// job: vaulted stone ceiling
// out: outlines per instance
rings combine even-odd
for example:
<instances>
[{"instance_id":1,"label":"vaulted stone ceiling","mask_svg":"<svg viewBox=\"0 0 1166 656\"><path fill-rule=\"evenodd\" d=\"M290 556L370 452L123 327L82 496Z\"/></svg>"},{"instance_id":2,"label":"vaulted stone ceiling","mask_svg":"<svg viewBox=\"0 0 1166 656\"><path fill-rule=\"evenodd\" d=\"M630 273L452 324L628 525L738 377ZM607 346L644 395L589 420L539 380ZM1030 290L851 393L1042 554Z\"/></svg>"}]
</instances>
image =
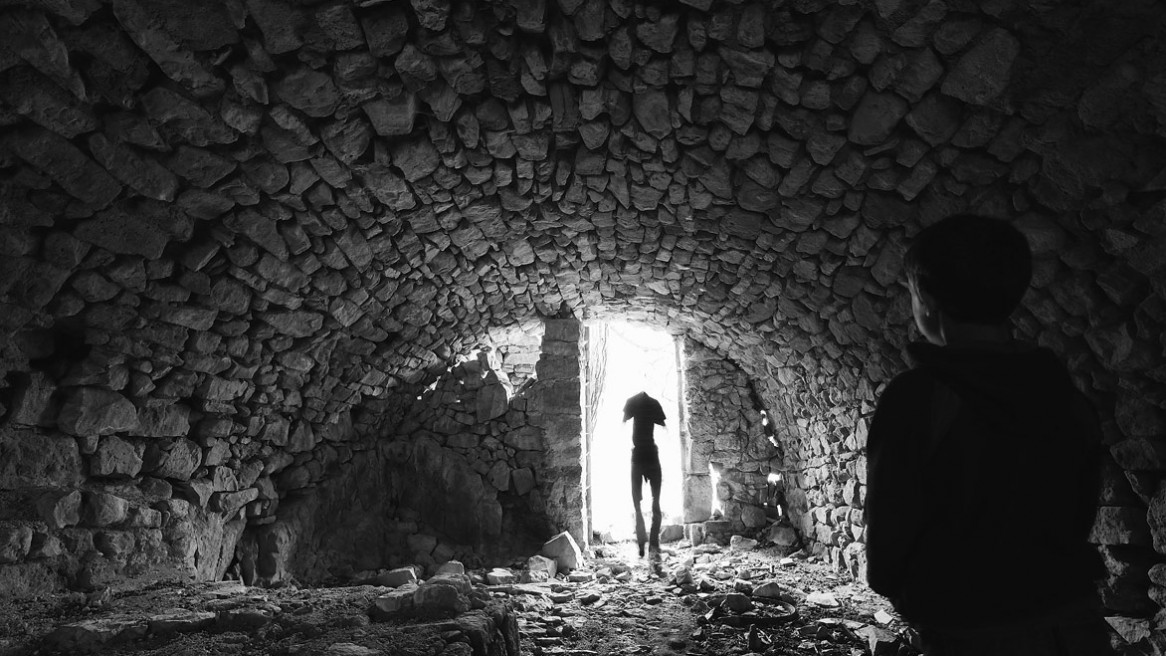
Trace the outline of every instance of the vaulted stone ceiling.
<instances>
[{"instance_id":1,"label":"vaulted stone ceiling","mask_svg":"<svg viewBox=\"0 0 1166 656\"><path fill-rule=\"evenodd\" d=\"M1075 369L1111 401L1119 386L1161 390L1163 206L1166 118L1162 7L1153 2L1093 3L933 0L636 3L622 0L227 2L31 0L0 15L0 236L5 368L24 393L47 393L14 379L58 366L52 385L69 386L63 424L99 406L149 408L138 434L170 435L188 420L199 438L230 438L236 464L288 439L312 439L348 409L398 388L421 386L496 328L550 316L630 316L672 326L738 361L767 386L811 377L838 390L879 384L898 364L909 321L898 265L906 238L928 221L962 209L1017 218L1040 255L1035 290L1018 320L1024 334L1076 355ZM1129 419L1124 437L1141 440L1153 422Z\"/></svg>"},{"instance_id":2,"label":"vaulted stone ceiling","mask_svg":"<svg viewBox=\"0 0 1166 656\"><path fill-rule=\"evenodd\" d=\"M818 348L861 368L867 353L846 357L837 346L883 340L884 324L904 320L895 285L903 238L923 219L962 208L1023 217L1054 249L1081 228L1049 218L1094 188L1140 189L1154 176L1161 157L1135 141L1077 137L1077 118L1087 127L1159 132L1161 76L1149 78L1162 51L1138 41L1161 27L1149 3L1123 7L1124 15L996 2L789 2L663 5L589 1L466 3L237 1L193 8L184 2L94 1L7 11L3 21L5 247L9 326L83 324L91 336L102 331L128 359L181 355L185 330L211 332L197 357L181 356L193 376L220 374L243 361L296 370L343 403L406 380L472 344L488 328L542 315L645 311L751 362L761 346L774 366L785 366Z\"/></svg>"}]
</instances>

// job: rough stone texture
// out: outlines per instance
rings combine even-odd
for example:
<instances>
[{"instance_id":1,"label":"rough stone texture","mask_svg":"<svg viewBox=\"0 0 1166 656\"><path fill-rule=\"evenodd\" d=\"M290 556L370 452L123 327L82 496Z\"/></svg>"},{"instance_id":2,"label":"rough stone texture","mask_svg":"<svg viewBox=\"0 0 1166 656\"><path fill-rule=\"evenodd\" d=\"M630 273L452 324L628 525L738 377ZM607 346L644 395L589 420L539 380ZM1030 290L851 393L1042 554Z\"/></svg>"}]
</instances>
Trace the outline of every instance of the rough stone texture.
<instances>
[{"instance_id":1,"label":"rough stone texture","mask_svg":"<svg viewBox=\"0 0 1166 656\"><path fill-rule=\"evenodd\" d=\"M562 532L548 540L542 547L539 555L552 559L555 563L558 570L563 571L569 571L583 565L583 555L578 545L569 532Z\"/></svg>"},{"instance_id":2,"label":"rough stone texture","mask_svg":"<svg viewBox=\"0 0 1166 656\"><path fill-rule=\"evenodd\" d=\"M1061 354L1102 414L1115 462L1108 488L1129 487L1109 536L1114 571L1143 558L1162 560L1164 535L1161 335L1166 316L1161 198L1166 134L1160 3L1045 3L850 3L787 2L776 25L760 20L764 2L692 1L665 15L540 2L495 13L490 37L463 38L457 7L441 2L291 4L259 0L160 11L141 0L117 0L109 10L28 8L0 22L8 41L28 30L44 39L4 54L0 170L0 489L68 491L93 484L141 508L136 492L174 483L165 527L126 526L141 554L121 562L117 539L65 541L64 563L90 562L93 580L175 566L200 576L218 576L244 527L277 527L283 500L326 488L347 489L367 457L400 464L421 445L456 482L482 494L480 528L525 508L550 521L531 533L587 535L578 440L578 340L565 333L548 336L549 358L517 345L494 371L513 387L506 413L481 422L470 389L436 402L431 387L492 334L541 319L630 318L663 325L738 367L758 395L739 407L766 410L781 453L769 461L769 436L748 422L712 439L752 448L756 460L730 463L728 508L762 489L762 473L783 471L790 516L809 546L851 573L861 573L863 440L879 387L901 368L911 319L899 269L904 244L922 226L954 211L1012 216L1031 234L1038 254L1034 287L1016 317L1018 333ZM139 472L101 449L109 437L146 444ZM320 539L308 525L264 538L279 553ZM404 513L396 538L439 532ZM713 486L691 475L691 498L712 498ZM458 544L442 538L426 555L438 561ZM252 488L260 492L231 520L226 512ZM501 410L496 386L482 417ZM1150 544L1134 515L1144 504Z\"/></svg>"},{"instance_id":3,"label":"rough stone texture","mask_svg":"<svg viewBox=\"0 0 1166 656\"><path fill-rule=\"evenodd\" d=\"M502 331L488 340L479 353L455 365L400 413L386 413L376 428L401 437L372 450L356 450L353 421L344 420L325 435L327 461L307 460L298 465L291 459L273 473L277 487L306 490L294 503L284 504L274 495L258 497L256 511L281 508L277 521L261 525L244 539L244 578L250 582L276 583L293 576L309 580L347 569L352 572L394 566L397 572L412 574L411 566L434 569L460 558L476 561L489 554L534 551L553 532L549 505L535 488L534 470L544 471L546 438L544 426L557 415L542 400L547 383L530 377L540 360L540 329ZM497 387L509 386L511 380L524 384L524 391L505 402L505 411L496 418L481 420L476 410L483 395L495 395ZM344 464L344 474L320 481L333 464ZM375 495L360 495L371 485L382 492ZM522 484L509 485L515 471ZM397 582L390 571L380 580ZM365 498L354 507L350 499Z\"/></svg>"},{"instance_id":4,"label":"rough stone texture","mask_svg":"<svg viewBox=\"0 0 1166 656\"><path fill-rule=\"evenodd\" d=\"M959 59L941 86L943 93L972 104L985 105L996 99L1007 87L1010 80L1011 70L1021 47L1017 38L1005 30L997 28L987 33Z\"/></svg>"},{"instance_id":5,"label":"rough stone texture","mask_svg":"<svg viewBox=\"0 0 1166 656\"><path fill-rule=\"evenodd\" d=\"M105 435L137 428L139 424L136 410L130 401L116 392L88 387L76 389L63 403L58 421L60 428L67 433L82 437L94 435Z\"/></svg>"},{"instance_id":6,"label":"rough stone texture","mask_svg":"<svg viewBox=\"0 0 1166 656\"><path fill-rule=\"evenodd\" d=\"M108 436L100 440L99 445L90 462L90 476L104 476L133 477L140 472L142 466L141 447L115 436Z\"/></svg>"},{"instance_id":7,"label":"rough stone texture","mask_svg":"<svg viewBox=\"0 0 1166 656\"><path fill-rule=\"evenodd\" d=\"M767 478L777 468L775 447L767 439L758 398L747 374L735 364L722 358L698 343L687 341L685 345L687 434L689 446L683 463L686 495L686 522L693 523L714 519L728 523L723 530L710 532L707 527L703 534L727 540L732 533L755 532L766 524ZM715 490L712 481L714 474L717 479Z\"/></svg>"}]
</instances>

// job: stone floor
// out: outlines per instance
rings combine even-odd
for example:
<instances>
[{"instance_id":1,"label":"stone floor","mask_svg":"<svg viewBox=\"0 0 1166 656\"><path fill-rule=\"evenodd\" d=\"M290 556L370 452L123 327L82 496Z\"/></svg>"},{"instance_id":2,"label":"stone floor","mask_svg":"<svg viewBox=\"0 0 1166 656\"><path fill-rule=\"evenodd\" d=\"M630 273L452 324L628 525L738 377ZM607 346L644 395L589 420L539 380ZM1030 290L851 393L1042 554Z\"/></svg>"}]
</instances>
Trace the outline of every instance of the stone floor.
<instances>
[{"instance_id":1,"label":"stone floor","mask_svg":"<svg viewBox=\"0 0 1166 656\"><path fill-rule=\"evenodd\" d=\"M737 550L712 546L666 548L658 565L637 557L633 543L619 543L597 548L597 557L589 563L596 580L575 584L570 603L548 604L541 600L516 600L525 655L675 654L684 656L755 653L857 656L870 653L872 645L883 653L897 653L900 647L913 654L897 635L902 626L887 603L862 585L837 577L826 565L810 560L779 557L771 551Z\"/></svg>"},{"instance_id":2,"label":"stone floor","mask_svg":"<svg viewBox=\"0 0 1166 656\"><path fill-rule=\"evenodd\" d=\"M633 655L690 656L737 654L841 656L908 656L918 653L906 644L904 628L887 603L862 585L839 577L815 559L783 558L767 550L737 550L707 545L666 547L658 561L638 557L629 542L598 546L584 567L545 583L486 584L485 570L472 572L471 611L447 617L387 617L374 611L376 599L392 589L373 585L267 589L246 587L237 582L159 585L130 593L74 593L43 600L0 601L0 656L94 653L121 656L208 656L212 654L255 656L579 656Z\"/></svg>"}]
</instances>

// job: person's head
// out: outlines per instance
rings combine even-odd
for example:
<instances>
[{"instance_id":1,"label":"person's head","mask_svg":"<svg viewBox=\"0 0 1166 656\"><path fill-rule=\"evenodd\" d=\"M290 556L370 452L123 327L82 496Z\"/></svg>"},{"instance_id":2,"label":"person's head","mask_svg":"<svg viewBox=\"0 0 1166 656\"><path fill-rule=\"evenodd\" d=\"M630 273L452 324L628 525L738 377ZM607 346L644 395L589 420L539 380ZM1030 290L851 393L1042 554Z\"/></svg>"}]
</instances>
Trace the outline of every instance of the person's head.
<instances>
[{"instance_id":1,"label":"person's head","mask_svg":"<svg viewBox=\"0 0 1166 656\"><path fill-rule=\"evenodd\" d=\"M955 214L921 230L905 253L904 264L911 292L916 323L926 338L933 343L942 343L941 331L942 321L976 326L992 326L1004 324L1020 302L1031 281L1032 267L1030 246L1023 233L1005 220L970 214Z\"/></svg>"}]
</instances>

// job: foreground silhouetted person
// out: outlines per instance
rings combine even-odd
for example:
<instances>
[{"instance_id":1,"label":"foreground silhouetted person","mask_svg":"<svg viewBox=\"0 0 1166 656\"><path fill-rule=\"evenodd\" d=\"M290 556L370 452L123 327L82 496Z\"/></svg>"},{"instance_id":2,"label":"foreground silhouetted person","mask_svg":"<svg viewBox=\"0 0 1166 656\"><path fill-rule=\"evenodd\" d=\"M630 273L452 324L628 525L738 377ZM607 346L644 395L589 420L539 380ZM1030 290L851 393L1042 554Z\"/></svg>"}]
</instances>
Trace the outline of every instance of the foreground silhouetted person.
<instances>
[{"instance_id":1,"label":"foreground silhouetted person","mask_svg":"<svg viewBox=\"0 0 1166 656\"><path fill-rule=\"evenodd\" d=\"M633 504L635 509L636 531L639 556L644 556L645 526L641 508L643 480L648 480L652 496L652 523L648 540L651 553L656 554L659 550L659 537L662 514L659 499L662 476L657 447L653 439L654 425L664 426L666 417L659 402L645 393L641 392L627 399L624 409L624 422L634 417L632 434L633 444L631 470Z\"/></svg>"},{"instance_id":2,"label":"foreground silhouetted person","mask_svg":"<svg viewBox=\"0 0 1166 656\"><path fill-rule=\"evenodd\" d=\"M1065 367L1051 351L1012 339L1008 321L1031 279L1031 255L1025 236L1003 220L957 214L920 231L904 258L916 325L928 342L908 346L911 369L892 380L879 400L868 437L868 490L866 500L868 581L873 590L889 598L903 617L918 631L927 656L1112 655L1094 581L1105 573L1096 550L1086 542L1096 513L1100 427L1087 398L1075 388Z\"/></svg>"}]
</instances>

